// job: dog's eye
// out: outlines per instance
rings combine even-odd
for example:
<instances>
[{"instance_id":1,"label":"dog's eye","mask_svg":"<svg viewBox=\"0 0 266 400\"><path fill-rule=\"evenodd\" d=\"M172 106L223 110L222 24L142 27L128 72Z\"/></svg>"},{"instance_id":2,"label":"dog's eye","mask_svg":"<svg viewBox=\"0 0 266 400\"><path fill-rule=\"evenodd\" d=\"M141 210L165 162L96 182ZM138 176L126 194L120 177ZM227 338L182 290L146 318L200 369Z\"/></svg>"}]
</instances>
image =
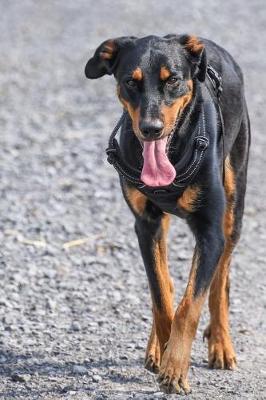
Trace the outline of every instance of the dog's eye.
<instances>
[{"instance_id":1,"label":"dog's eye","mask_svg":"<svg viewBox=\"0 0 266 400\"><path fill-rule=\"evenodd\" d=\"M126 85L131 88L132 88L136 87L136 83L133 79L129 79L126 81Z\"/></svg>"},{"instance_id":2,"label":"dog's eye","mask_svg":"<svg viewBox=\"0 0 266 400\"><path fill-rule=\"evenodd\" d=\"M178 78L174 76L170 76L167 80L167 84L172 85L176 84L178 82Z\"/></svg>"}]
</instances>

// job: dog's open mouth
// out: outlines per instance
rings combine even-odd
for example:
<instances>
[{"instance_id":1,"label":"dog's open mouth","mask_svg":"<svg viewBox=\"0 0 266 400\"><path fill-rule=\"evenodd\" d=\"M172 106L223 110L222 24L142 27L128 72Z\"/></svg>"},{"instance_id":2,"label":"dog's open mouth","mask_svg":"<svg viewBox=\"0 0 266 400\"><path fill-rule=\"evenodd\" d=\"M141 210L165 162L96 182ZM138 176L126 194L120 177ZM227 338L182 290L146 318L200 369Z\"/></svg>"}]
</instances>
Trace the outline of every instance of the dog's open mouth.
<instances>
[{"instance_id":1,"label":"dog's open mouth","mask_svg":"<svg viewBox=\"0 0 266 400\"><path fill-rule=\"evenodd\" d=\"M143 141L143 157L144 161L142 170L141 174L141 178L142 182L148 186L157 187L170 185L174 180L176 175L176 171L174 167L171 163L169 159L167 153L172 134L161 139L156 140L152 141Z\"/></svg>"}]
</instances>

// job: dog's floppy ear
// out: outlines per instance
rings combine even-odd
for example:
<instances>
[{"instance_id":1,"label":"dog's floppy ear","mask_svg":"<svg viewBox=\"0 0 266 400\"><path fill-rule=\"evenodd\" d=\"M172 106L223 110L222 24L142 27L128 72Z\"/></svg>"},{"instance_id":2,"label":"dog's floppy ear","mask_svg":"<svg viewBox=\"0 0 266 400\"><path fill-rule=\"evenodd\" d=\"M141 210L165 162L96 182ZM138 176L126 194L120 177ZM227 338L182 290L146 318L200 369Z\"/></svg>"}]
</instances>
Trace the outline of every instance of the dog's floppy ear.
<instances>
[{"instance_id":1,"label":"dog's floppy ear","mask_svg":"<svg viewBox=\"0 0 266 400\"><path fill-rule=\"evenodd\" d=\"M85 69L85 74L87 78L92 79L96 79L101 77L106 74L110 75L114 72L116 67L118 63L119 53L121 49L134 43L134 37L119 37L121 38L109 39L103 42L96 50L94 55L87 63Z\"/></svg>"},{"instance_id":2,"label":"dog's floppy ear","mask_svg":"<svg viewBox=\"0 0 266 400\"><path fill-rule=\"evenodd\" d=\"M203 43L195 36L186 35L182 35L179 39L179 43L183 46L189 58L189 59L195 67L194 74L199 80L199 81L203 82L205 80L207 68L207 60L206 51Z\"/></svg>"}]
</instances>

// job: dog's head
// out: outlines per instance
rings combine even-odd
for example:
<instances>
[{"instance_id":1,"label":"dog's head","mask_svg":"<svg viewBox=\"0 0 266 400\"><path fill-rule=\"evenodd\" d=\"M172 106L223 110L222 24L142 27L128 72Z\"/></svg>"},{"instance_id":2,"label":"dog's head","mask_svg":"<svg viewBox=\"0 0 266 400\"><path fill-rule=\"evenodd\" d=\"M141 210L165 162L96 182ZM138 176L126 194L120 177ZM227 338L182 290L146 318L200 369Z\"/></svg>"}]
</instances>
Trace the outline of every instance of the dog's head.
<instances>
[{"instance_id":1,"label":"dog's head","mask_svg":"<svg viewBox=\"0 0 266 400\"><path fill-rule=\"evenodd\" d=\"M134 131L138 138L143 141L156 140L170 135L180 114L192 98L193 88L193 79L197 77L200 81L204 81L206 72L206 58L204 46L196 36L182 35L169 35L162 38L151 36L139 39L134 37L124 37L107 40L100 45L93 56L86 65L85 72L87 78L95 79L107 74L114 74L117 81L117 92L119 98L131 117Z\"/></svg>"},{"instance_id":2,"label":"dog's head","mask_svg":"<svg viewBox=\"0 0 266 400\"><path fill-rule=\"evenodd\" d=\"M107 40L99 46L94 55L88 62L85 69L85 73L88 78L95 79L107 74L114 74L117 81L117 91L119 99L131 117L134 133L143 144L143 166L141 178L144 183L150 186L164 186L170 184L174 179L177 173L167 157L167 145L181 113L191 101L193 97L194 84L196 80L204 81L206 72L207 64L204 46L195 36L183 35L169 35L162 38L151 36L139 39L132 37L124 37Z\"/></svg>"}]
</instances>

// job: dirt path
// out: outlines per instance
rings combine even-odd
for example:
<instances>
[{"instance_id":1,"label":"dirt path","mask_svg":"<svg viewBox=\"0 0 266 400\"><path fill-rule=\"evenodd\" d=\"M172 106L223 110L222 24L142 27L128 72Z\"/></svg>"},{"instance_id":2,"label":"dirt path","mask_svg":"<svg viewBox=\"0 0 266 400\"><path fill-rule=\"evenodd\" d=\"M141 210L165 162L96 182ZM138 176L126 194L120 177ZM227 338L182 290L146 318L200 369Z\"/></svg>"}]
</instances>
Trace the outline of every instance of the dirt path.
<instances>
[{"instance_id":1,"label":"dirt path","mask_svg":"<svg viewBox=\"0 0 266 400\"><path fill-rule=\"evenodd\" d=\"M121 196L116 173L106 162L104 152L110 131L120 114L120 107L115 98L113 81L108 77L96 82L85 81L83 69L88 57L105 38L131 34L140 36L151 33L190 32L211 38L229 49L244 69L253 137L245 218L242 239L233 259L231 309L232 332L240 366L236 372L209 371L206 364L207 350L202 341L202 332L209 318L205 309L193 349L190 376L193 392L189 399L265 399L266 374L265 355L265 294L266 192L265 167L266 138L265 129L266 58L265 43L266 6L264 0L226 2L195 0L188 2L173 0L156 4L148 0L144 2L89 0L49 1L13 0L0 2L1 25L0 98L0 183L1 196L0 209L0 399L157 399L176 398L159 393L154 377L143 369L143 357L151 322L150 299L145 275L133 230L133 220ZM183 222L176 219L172 226L170 238L170 265L176 284L177 300L182 295L188 274L192 248L191 236Z\"/></svg>"}]
</instances>

